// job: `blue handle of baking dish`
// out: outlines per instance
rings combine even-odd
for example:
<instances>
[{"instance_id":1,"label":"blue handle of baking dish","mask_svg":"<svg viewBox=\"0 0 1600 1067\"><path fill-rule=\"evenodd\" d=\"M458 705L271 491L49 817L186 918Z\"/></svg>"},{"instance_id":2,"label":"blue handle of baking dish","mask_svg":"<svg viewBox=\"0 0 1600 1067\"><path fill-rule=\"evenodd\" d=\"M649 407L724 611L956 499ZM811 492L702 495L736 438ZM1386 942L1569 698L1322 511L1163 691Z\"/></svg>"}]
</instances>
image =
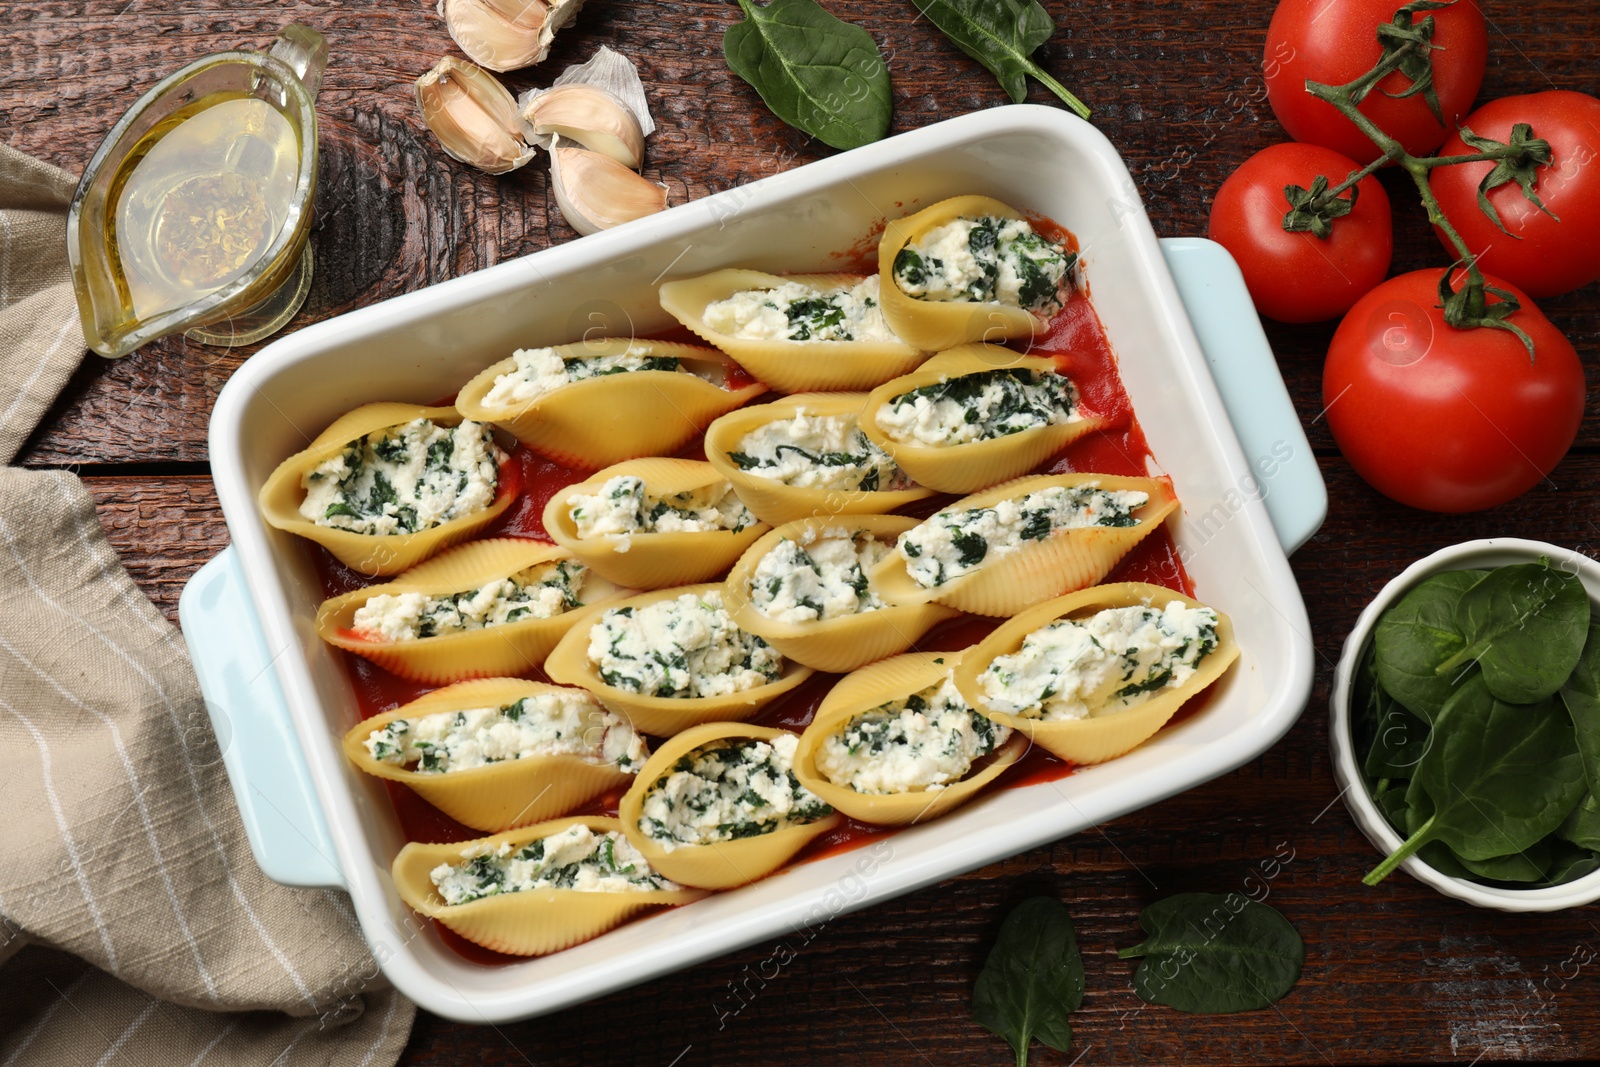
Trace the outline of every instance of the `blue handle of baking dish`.
<instances>
[{"instance_id":1,"label":"blue handle of baking dish","mask_svg":"<svg viewBox=\"0 0 1600 1067\"><path fill-rule=\"evenodd\" d=\"M1255 487L1241 486L1243 491L1260 493L1281 545L1290 555L1314 535L1326 517L1328 502L1326 487L1236 262L1220 244L1203 238L1167 238L1159 242L1255 480Z\"/></svg>"},{"instance_id":2,"label":"blue handle of baking dish","mask_svg":"<svg viewBox=\"0 0 1600 1067\"><path fill-rule=\"evenodd\" d=\"M180 600L180 619L256 861L270 879L291 886L344 886L326 824L312 787L310 774L234 551L229 547L199 570L187 585ZM1202 238L1162 239L1161 246L1248 461L1255 470L1270 518L1286 552L1293 552L1317 530L1326 515L1326 489L1236 264L1220 245Z\"/></svg>"},{"instance_id":3,"label":"blue handle of baking dish","mask_svg":"<svg viewBox=\"0 0 1600 1067\"><path fill-rule=\"evenodd\" d=\"M344 880L274 666L234 550L228 547L200 569L186 585L179 602L180 621L254 857L265 875L290 887L344 887Z\"/></svg>"}]
</instances>

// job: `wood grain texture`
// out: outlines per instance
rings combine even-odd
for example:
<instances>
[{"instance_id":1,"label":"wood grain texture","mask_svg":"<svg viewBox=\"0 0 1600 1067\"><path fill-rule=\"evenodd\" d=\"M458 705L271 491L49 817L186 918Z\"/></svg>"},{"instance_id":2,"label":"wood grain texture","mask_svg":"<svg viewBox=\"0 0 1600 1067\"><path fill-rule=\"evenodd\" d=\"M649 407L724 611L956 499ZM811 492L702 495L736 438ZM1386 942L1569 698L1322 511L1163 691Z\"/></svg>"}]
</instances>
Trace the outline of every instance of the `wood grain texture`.
<instances>
[{"instance_id":1,"label":"wood grain texture","mask_svg":"<svg viewBox=\"0 0 1600 1067\"><path fill-rule=\"evenodd\" d=\"M1415 558L1460 539L1513 533L1600 554L1600 399L1591 373L1590 411L1576 449L1514 513L1440 517L1393 506L1351 475L1319 419L1321 359L1333 327L1266 326L1329 487L1330 520L1293 561L1312 619L1317 684L1305 714L1279 745L1231 775L1110 824L794 936L733 954L549 1018L489 1029L420 1016L406 1064L983 1063L1009 1060L1002 1042L969 1021L970 988L1007 908L1034 892L1058 895L1074 913L1090 981L1069 1054L1035 1048L1032 1063L1351 1063L1582 1059L1600 1056L1596 910L1514 917L1447 901L1401 874L1368 891L1358 879L1378 859L1337 800L1327 756L1327 690L1344 635L1377 588ZM113 115L182 62L222 47L264 48L283 21L303 20L328 34L334 54L318 107L322 131L314 287L297 327L570 239L540 167L493 179L447 159L421 125L411 98L412 80L453 48L430 0L225 4L220 0L115 1L0 6L0 140L78 172ZM1096 109L1096 123L1122 152L1160 235L1202 235L1213 189L1249 154L1283 137L1264 101L1258 61L1272 2L1050 2L1059 29L1038 60ZM83 465L107 533L138 583L174 621L181 584L228 540L206 472L206 422L217 391L255 349L213 350L172 338L115 363L89 358L21 457L30 466ZM648 144L649 170L679 203L832 154L775 120L720 59L720 31L738 16L733 3L591 0L543 67L506 76L513 90L543 83L605 42L637 59L661 127ZM1300 986L1274 1010L1203 1019L1140 1004L1115 949L1137 942L1139 909L1170 892L1247 890L1259 885L1306 937L1308 960ZM898 132L1006 101L992 77L937 34L906 0L824 0L829 9L875 34L892 66ZM1600 11L1582 0L1490 8L1492 62L1482 98L1556 87L1593 90L1600 48ZM1407 188L1383 175L1397 211L1397 271L1443 259ZM1540 303L1586 354L1600 336L1600 286ZM118 470L132 464L166 464L161 475Z\"/></svg>"}]
</instances>

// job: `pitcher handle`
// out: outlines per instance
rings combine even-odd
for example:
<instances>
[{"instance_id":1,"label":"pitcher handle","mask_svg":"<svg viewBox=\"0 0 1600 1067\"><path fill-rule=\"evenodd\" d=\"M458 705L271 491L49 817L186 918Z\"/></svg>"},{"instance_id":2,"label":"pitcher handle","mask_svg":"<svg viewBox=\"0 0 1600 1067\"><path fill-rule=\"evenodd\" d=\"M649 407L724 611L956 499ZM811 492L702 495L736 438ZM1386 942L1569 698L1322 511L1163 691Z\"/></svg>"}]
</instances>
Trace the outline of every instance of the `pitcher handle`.
<instances>
[{"instance_id":1,"label":"pitcher handle","mask_svg":"<svg viewBox=\"0 0 1600 1067\"><path fill-rule=\"evenodd\" d=\"M268 54L289 66L303 84L309 96L314 100L317 94L328 57L328 45L324 36L317 31L302 24L288 24L280 32Z\"/></svg>"}]
</instances>

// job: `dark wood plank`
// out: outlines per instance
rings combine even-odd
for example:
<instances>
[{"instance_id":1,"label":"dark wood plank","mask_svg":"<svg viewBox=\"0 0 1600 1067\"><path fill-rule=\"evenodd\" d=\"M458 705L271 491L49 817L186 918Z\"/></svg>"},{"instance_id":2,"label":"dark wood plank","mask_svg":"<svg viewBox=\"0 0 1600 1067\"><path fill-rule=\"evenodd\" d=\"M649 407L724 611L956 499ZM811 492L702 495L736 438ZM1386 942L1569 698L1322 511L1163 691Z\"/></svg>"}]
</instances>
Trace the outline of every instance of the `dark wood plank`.
<instances>
[{"instance_id":1,"label":"dark wood plank","mask_svg":"<svg viewBox=\"0 0 1600 1067\"><path fill-rule=\"evenodd\" d=\"M174 625L178 620L178 599L186 582L199 568L230 543L210 477L199 475L154 479L144 476L92 476L84 479L109 542L136 583Z\"/></svg>"}]
</instances>

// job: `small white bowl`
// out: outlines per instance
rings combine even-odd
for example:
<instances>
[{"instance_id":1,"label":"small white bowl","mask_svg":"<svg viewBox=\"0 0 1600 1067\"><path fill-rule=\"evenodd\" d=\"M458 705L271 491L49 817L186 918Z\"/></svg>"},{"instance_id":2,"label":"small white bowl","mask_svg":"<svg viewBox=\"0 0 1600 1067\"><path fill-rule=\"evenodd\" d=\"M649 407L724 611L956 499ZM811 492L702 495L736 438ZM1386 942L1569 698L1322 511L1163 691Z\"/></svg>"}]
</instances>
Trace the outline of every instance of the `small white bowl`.
<instances>
[{"instance_id":1,"label":"small white bowl","mask_svg":"<svg viewBox=\"0 0 1600 1067\"><path fill-rule=\"evenodd\" d=\"M1336 671L1330 698L1331 721L1330 735L1334 774L1346 806L1360 830L1384 856L1394 852L1405 840L1388 822L1367 790L1351 738L1349 707L1353 676L1379 616L1421 580L1439 572L1528 563L1547 556L1555 567L1577 574L1588 592L1595 611L1600 613L1600 563L1580 553L1544 542L1511 538L1492 538L1465 542L1442 549L1416 562L1384 586L1358 618L1345 643ZM1445 875L1414 856L1403 863L1400 869L1444 894L1477 906L1511 912L1555 911L1600 901L1600 870L1557 887L1514 889L1492 887Z\"/></svg>"}]
</instances>

